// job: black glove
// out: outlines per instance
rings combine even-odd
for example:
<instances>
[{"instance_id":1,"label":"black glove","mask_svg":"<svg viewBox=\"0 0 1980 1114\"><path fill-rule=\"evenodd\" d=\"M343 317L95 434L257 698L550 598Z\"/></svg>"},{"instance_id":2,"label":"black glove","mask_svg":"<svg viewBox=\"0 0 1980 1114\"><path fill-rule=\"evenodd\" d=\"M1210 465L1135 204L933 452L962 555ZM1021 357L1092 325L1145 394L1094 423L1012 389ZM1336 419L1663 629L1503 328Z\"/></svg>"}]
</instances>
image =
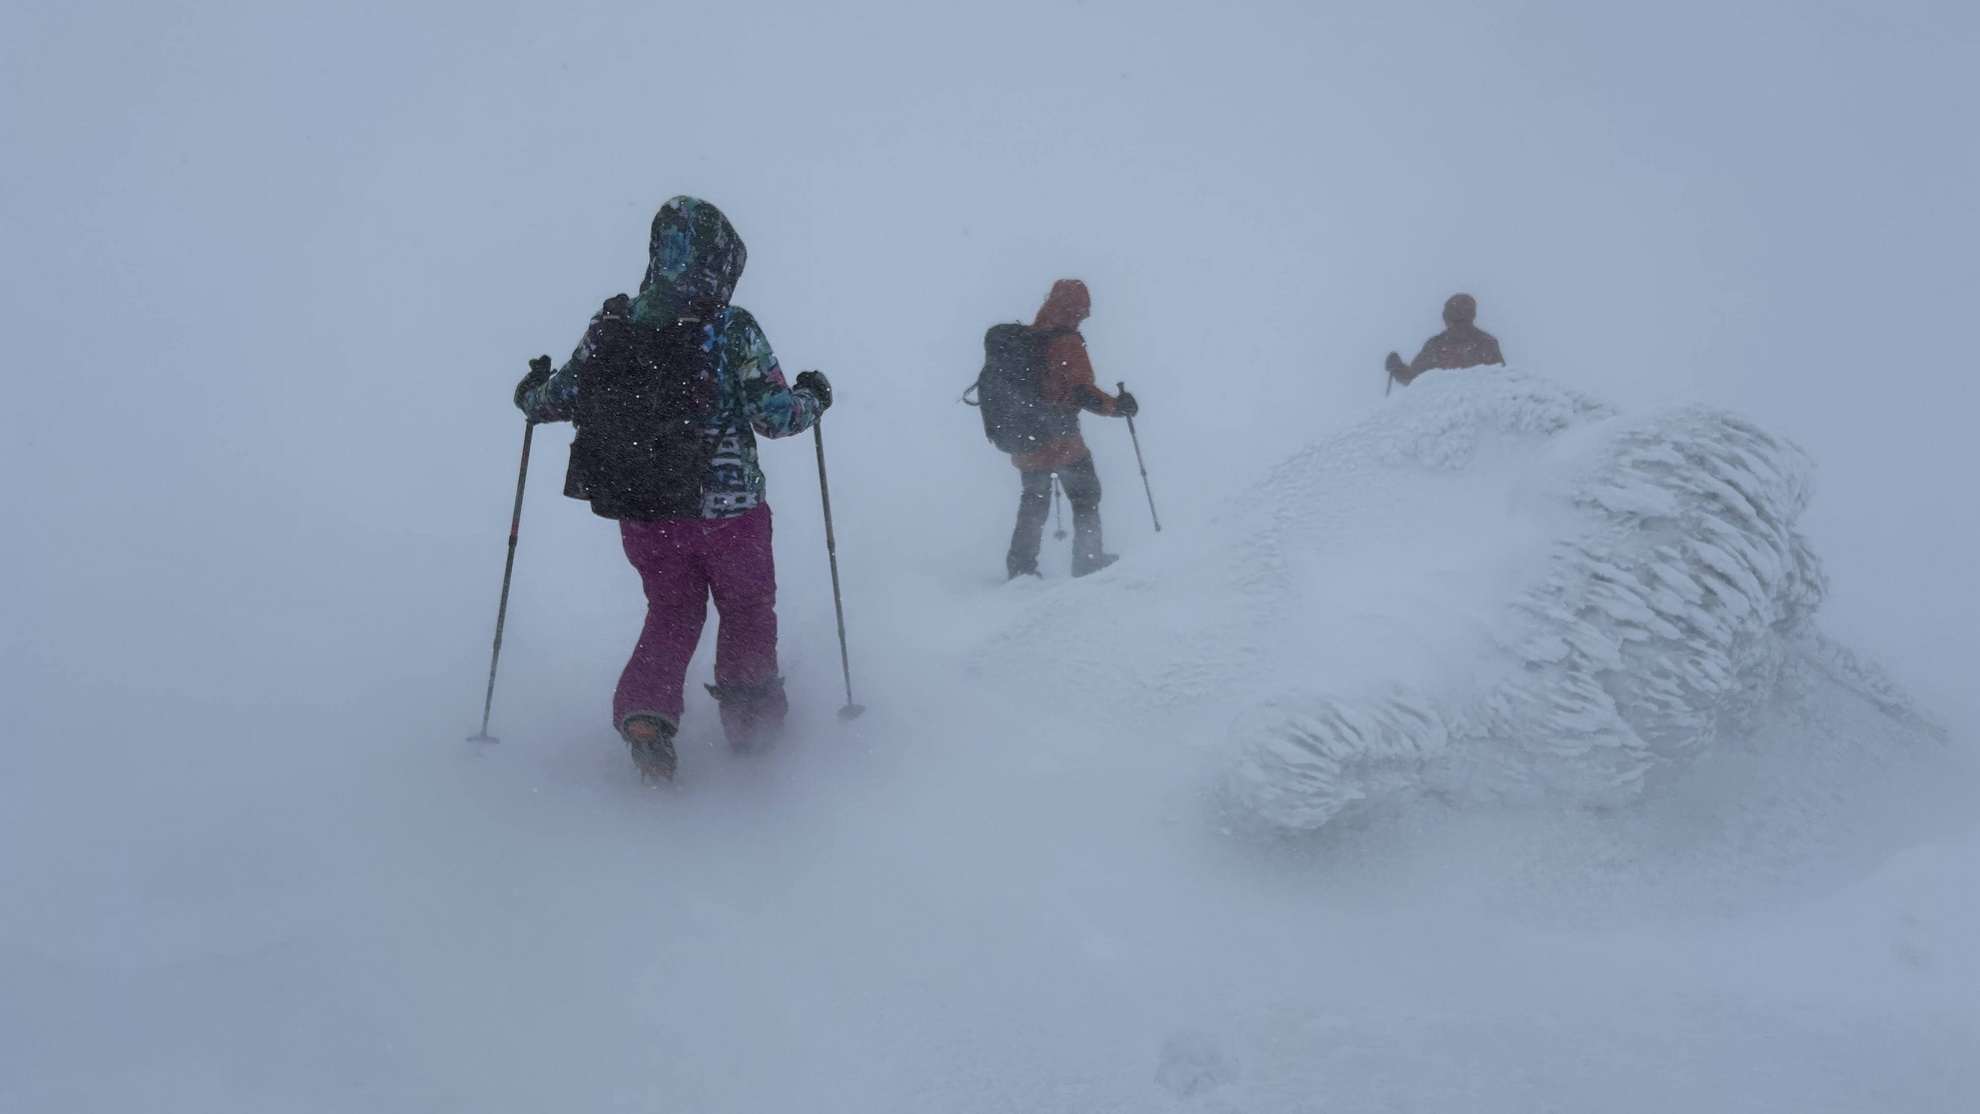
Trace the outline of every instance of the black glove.
<instances>
[{"instance_id":1,"label":"black glove","mask_svg":"<svg viewBox=\"0 0 1980 1114\"><path fill-rule=\"evenodd\" d=\"M1392 376L1398 375L1407 370L1407 365L1403 363L1398 353L1392 351L1386 358L1385 367Z\"/></svg>"},{"instance_id":2,"label":"black glove","mask_svg":"<svg viewBox=\"0 0 1980 1114\"><path fill-rule=\"evenodd\" d=\"M1120 390L1116 397L1116 413L1126 418L1134 418L1138 413L1138 402L1132 394L1124 390Z\"/></svg>"},{"instance_id":3,"label":"black glove","mask_svg":"<svg viewBox=\"0 0 1980 1114\"><path fill-rule=\"evenodd\" d=\"M524 409L524 396L539 387L552 377L552 365L550 356L544 355L530 361L530 371L517 385L513 398L514 403L518 409Z\"/></svg>"},{"instance_id":4,"label":"black glove","mask_svg":"<svg viewBox=\"0 0 1980 1114\"><path fill-rule=\"evenodd\" d=\"M833 398L831 385L823 373L816 370L808 370L798 373L793 384L793 390L809 392L819 401L821 412L831 407Z\"/></svg>"}]
</instances>

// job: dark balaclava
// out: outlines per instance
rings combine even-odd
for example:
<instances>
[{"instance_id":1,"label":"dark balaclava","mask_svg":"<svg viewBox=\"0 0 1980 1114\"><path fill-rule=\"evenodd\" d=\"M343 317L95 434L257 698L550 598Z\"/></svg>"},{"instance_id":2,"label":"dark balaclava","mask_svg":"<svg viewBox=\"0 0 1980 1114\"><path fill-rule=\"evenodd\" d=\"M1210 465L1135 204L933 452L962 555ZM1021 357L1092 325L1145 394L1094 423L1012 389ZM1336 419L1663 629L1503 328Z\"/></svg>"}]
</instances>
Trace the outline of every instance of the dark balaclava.
<instances>
[{"instance_id":1,"label":"dark balaclava","mask_svg":"<svg viewBox=\"0 0 1980 1114\"><path fill-rule=\"evenodd\" d=\"M1452 296L1447 300L1443 308L1443 319L1448 327L1468 326L1474 322L1477 311L1476 300L1469 294L1460 293Z\"/></svg>"}]
</instances>

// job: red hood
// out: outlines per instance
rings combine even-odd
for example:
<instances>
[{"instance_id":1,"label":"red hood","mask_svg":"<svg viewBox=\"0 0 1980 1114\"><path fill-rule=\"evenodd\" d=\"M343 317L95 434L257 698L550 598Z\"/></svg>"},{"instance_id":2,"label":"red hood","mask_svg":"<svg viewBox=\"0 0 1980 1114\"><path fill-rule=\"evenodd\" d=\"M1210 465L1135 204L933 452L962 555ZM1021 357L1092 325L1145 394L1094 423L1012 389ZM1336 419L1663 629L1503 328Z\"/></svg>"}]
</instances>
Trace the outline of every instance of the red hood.
<instances>
[{"instance_id":1,"label":"red hood","mask_svg":"<svg viewBox=\"0 0 1980 1114\"><path fill-rule=\"evenodd\" d=\"M1090 313L1090 296L1084 283L1076 279L1063 279L1056 282L1035 320L1034 326L1041 329L1075 329Z\"/></svg>"}]
</instances>

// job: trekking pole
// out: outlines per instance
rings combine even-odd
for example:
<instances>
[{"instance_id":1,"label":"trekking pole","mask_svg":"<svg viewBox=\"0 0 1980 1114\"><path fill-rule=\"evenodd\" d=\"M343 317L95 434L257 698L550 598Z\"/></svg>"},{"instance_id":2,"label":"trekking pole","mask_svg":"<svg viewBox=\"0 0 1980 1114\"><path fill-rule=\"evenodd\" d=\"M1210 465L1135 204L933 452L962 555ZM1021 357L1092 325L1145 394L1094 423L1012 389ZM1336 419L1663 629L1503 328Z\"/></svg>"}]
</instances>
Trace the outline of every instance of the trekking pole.
<instances>
[{"instance_id":1,"label":"trekking pole","mask_svg":"<svg viewBox=\"0 0 1980 1114\"><path fill-rule=\"evenodd\" d=\"M1062 540L1066 538L1067 534L1064 528L1060 497L1061 484L1056 473L1052 473L1052 484L1054 511L1056 523L1054 536L1055 540Z\"/></svg>"},{"instance_id":2,"label":"trekking pole","mask_svg":"<svg viewBox=\"0 0 1980 1114\"><path fill-rule=\"evenodd\" d=\"M534 422L526 420L515 500L494 635L489 676L484 705L484 716L479 733L468 738L470 742L495 743L500 740L487 734L503 634L506 611L519 533L519 527L525 490Z\"/></svg>"},{"instance_id":3,"label":"trekking pole","mask_svg":"<svg viewBox=\"0 0 1980 1114\"><path fill-rule=\"evenodd\" d=\"M842 663L842 671L847 702L839 711L839 719L849 722L863 713L866 708L855 703L853 699L841 587L836 557L836 547L822 434L822 414L813 426L820 484L825 531Z\"/></svg>"},{"instance_id":4,"label":"trekking pole","mask_svg":"<svg viewBox=\"0 0 1980 1114\"><path fill-rule=\"evenodd\" d=\"M1138 465L1150 508L1155 531L1161 533L1161 526L1152 495L1152 490L1132 416L1128 416L1126 420L1134 446ZM1117 382L1117 391L1126 392L1125 382Z\"/></svg>"}]
</instances>

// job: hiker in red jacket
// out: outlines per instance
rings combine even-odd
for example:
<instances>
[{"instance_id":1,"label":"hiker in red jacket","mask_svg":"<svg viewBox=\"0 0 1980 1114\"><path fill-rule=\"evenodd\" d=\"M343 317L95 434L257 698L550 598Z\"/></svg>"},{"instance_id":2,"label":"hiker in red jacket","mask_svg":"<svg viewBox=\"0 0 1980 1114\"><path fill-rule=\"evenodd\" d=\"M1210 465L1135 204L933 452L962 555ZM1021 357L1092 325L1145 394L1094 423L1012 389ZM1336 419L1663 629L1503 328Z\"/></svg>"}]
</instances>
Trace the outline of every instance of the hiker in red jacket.
<instances>
[{"instance_id":1,"label":"hiker in red jacket","mask_svg":"<svg viewBox=\"0 0 1980 1114\"><path fill-rule=\"evenodd\" d=\"M1396 382L1407 385L1425 371L1433 369L1456 369L1490 364L1501 365L1505 363L1496 338L1474 325L1477 308L1475 298L1461 292L1448 299L1443 309L1446 329L1428 340L1414 360L1405 365L1397 352L1391 352L1386 360L1387 369Z\"/></svg>"},{"instance_id":2,"label":"hiker in red jacket","mask_svg":"<svg viewBox=\"0 0 1980 1114\"><path fill-rule=\"evenodd\" d=\"M1040 386L1043 407L1061 423L1059 433L1032 450L1010 456L1022 477L1022 493L1016 526L1007 557L1008 576L1039 575L1037 563L1044 525L1050 513L1052 475L1056 474L1072 507L1074 522L1072 575L1083 576L1113 564L1117 558L1103 551L1099 507L1102 489L1088 448L1078 429L1078 412L1084 410L1105 417L1131 417L1139 411L1135 398L1124 390L1116 397L1098 389L1079 325L1090 313L1090 296L1084 283L1076 279L1057 280L1031 328L1044 336L1045 370Z\"/></svg>"}]
</instances>

